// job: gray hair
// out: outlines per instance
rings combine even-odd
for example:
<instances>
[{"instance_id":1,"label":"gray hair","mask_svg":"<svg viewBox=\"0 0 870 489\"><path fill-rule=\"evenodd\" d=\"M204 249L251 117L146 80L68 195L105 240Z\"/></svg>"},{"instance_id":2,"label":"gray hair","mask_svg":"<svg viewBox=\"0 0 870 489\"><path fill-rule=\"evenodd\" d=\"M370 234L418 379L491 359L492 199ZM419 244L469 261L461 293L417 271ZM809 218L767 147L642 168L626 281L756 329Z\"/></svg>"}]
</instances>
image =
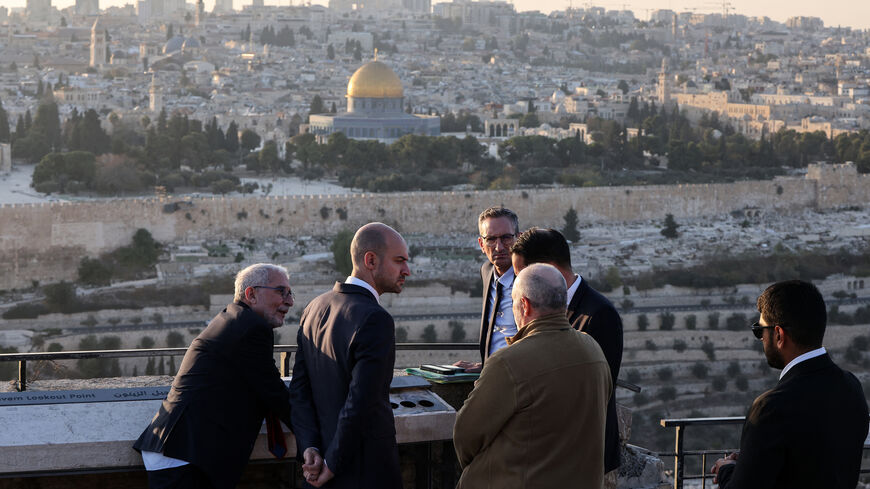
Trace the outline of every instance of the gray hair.
<instances>
[{"instance_id":1,"label":"gray hair","mask_svg":"<svg viewBox=\"0 0 870 489\"><path fill-rule=\"evenodd\" d=\"M272 274L280 274L289 280L289 273L285 267L273 264L263 263L258 263L249 266L238 272L235 278L234 287L234 301L238 302L245 298L245 291L248 287L264 285L268 285Z\"/></svg>"},{"instance_id":2,"label":"gray hair","mask_svg":"<svg viewBox=\"0 0 870 489\"><path fill-rule=\"evenodd\" d=\"M479 215L478 222L479 228L483 223L487 219L504 217L509 219L513 225L515 235L519 233L518 216L511 210L501 206L496 207L491 207L485 210Z\"/></svg>"},{"instance_id":3,"label":"gray hair","mask_svg":"<svg viewBox=\"0 0 870 489\"><path fill-rule=\"evenodd\" d=\"M565 279L559 271L553 265L538 263L523 269L517 277L514 287L517 291L518 296L526 298L532 306L541 309L542 313L564 312L567 306L567 287Z\"/></svg>"}]
</instances>

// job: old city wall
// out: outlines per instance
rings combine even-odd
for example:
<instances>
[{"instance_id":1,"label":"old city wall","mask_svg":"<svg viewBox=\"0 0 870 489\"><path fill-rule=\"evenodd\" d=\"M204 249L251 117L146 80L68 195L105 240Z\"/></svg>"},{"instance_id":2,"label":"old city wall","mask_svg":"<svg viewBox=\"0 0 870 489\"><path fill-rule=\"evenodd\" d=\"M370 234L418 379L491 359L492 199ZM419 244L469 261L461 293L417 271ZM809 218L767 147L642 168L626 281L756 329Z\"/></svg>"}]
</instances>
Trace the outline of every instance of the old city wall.
<instances>
[{"instance_id":1,"label":"old city wall","mask_svg":"<svg viewBox=\"0 0 870 489\"><path fill-rule=\"evenodd\" d=\"M722 215L745 208L757 208L777 212L789 212L813 207L826 208L847 205L863 205L870 200L870 176L859 176L852 165L811 166L807 178L778 178L771 181L752 181L724 184L616 187L472 192L435 192L266 197L104 201L0 206L0 290L28 286L36 279L42 283L75 279L77 263L84 256L93 256L129 243L137 228L147 228L159 242L199 243L206 239L251 237L260 238L331 235L376 219L391 224L404 233L472 233L477 214L486 207L502 204L519 213L523 225L561 227L565 211L573 205L583 222L659 220L669 213L680 219Z\"/></svg>"}]
</instances>

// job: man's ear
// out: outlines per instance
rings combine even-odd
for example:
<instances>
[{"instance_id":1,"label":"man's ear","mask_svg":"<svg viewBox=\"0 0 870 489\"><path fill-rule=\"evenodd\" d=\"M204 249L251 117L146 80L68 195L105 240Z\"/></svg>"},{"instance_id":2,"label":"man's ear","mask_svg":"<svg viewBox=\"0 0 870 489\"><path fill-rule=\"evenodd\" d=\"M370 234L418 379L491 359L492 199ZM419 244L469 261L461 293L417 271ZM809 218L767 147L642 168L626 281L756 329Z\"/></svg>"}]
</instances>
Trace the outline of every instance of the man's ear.
<instances>
[{"instance_id":1,"label":"man's ear","mask_svg":"<svg viewBox=\"0 0 870 489\"><path fill-rule=\"evenodd\" d=\"M256 292L254 287L247 287L244 291L244 296L246 301L250 303L255 303L256 301Z\"/></svg>"},{"instance_id":2,"label":"man's ear","mask_svg":"<svg viewBox=\"0 0 870 489\"><path fill-rule=\"evenodd\" d=\"M786 330L781 327L777 325L772 331L774 334L773 340L777 347L781 349L786 343L791 343L793 342Z\"/></svg>"},{"instance_id":3,"label":"man's ear","mask_svg":"<svg viewBox=\"0 0 870 489\"><path fill-rule=\"evenodd\" d=\"M377 268L378 262L378 257L376 253L372 251L367 251L364 256L364 264L366 269L373 270Z\"/></svg>"},{"instance_id":4,"label":"man's ear","mask_svg":"<svg viewBox=\"0 0 870 489\"><path fill-rule=\"evenodd\" d=\"M485 252L485 247L483 237L482 239L479 235L477 239L480 249Z\"/></svg>"}]
</instances>

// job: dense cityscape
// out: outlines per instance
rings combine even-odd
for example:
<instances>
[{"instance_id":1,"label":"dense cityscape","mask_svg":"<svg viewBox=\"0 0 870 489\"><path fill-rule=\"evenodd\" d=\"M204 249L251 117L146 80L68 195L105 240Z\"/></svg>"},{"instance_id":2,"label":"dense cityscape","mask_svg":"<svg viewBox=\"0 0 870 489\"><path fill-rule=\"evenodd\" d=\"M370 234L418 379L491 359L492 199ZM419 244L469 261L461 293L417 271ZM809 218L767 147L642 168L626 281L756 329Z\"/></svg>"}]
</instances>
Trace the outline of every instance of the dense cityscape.
<instances>
[{"instance_id":1,"label":"dense cityscape","mask_svg":"<svg viewBox=\"0 0 870 489\"><path fill-rule=\"evenodd\" d=\"M396 343L475 343L480 330L482 244L478 244L477 214L495 204L517 210L521 231L536 226L560 229L569 242L575 271L618 309L625 334L621 373L615 395L631 463L620 475L620 487L673 488L673 430L661 426L662 419L744 416L753 398L777 382L748 326L759 317L754 300L771 282L797 278L816 282L828 308L827 351L870 392L870 225L870 30L828 25L818 16L749 17L724 2L708 8L627 10L576 2L553 12L520 11L509 1L330 0L329 5L272 6L219 0L207 11L203 1L141 0L122 6L102 6L94 0L59 9L48 0L27 0L26 7L0 7L0 354L186 347L233 297L233 274L252 263L277 262L288 268L296 302L274 334L276 345L295 345L304 306L351 272L349 249L355 227L377 219L395 227L408 242L410 272L404 293L382 299L395 320ZM22 369L33 391L168 386L184 352L163 352L147 356L30 360ZM734 450L740 441L739 425L727 423L693 432L685 449ZM476 350L411 349L396 352L396 369L477 357ZM21 390L22 370L12 361L0 362L0 394ZM0 479L0 489L15 487L16 479ZM1 439L0 452L17 448ZM79 485L102 485L98 476Z\"/></svg>"}]
</instances>

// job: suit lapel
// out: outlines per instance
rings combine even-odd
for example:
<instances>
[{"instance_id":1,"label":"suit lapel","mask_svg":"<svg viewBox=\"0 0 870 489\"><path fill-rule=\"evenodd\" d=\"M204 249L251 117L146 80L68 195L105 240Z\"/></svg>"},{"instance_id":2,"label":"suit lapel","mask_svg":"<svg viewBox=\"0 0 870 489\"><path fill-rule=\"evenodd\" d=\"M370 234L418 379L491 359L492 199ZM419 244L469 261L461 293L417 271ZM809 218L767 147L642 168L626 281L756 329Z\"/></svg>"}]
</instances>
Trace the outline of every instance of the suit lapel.
<instances>
[{"instance_id":1,"label":"suit lapel","mask_svg":"<svg viewBox=\"0 0 870 489\"><path fill-rule=\"evenodd\" d=\"M485 263L481 269L483 285L483 301L481 319L481 327L479 339L480 341L480 352L482 361L487 357L488 349L491 342L492 328L490 322L490 317L489 298L492 285L494 278L494 266L490 263Z\"/></svg>"},{"instance_id":2,"label":"suit lapel","mask_svg":"<svg viewBox=\"0 0 870 489\"><path fill-rule=\"evenodd\" d=\"M576 329L581 331L585 325L585 320L577 323L578 319L582 316L582 312L580 308L583 298L589 287L586 280L582 280L582 278L578 276L578 280L581 280L577 290L567 308L567 315L569 323Z\"/></svg>"}]
</instances>

